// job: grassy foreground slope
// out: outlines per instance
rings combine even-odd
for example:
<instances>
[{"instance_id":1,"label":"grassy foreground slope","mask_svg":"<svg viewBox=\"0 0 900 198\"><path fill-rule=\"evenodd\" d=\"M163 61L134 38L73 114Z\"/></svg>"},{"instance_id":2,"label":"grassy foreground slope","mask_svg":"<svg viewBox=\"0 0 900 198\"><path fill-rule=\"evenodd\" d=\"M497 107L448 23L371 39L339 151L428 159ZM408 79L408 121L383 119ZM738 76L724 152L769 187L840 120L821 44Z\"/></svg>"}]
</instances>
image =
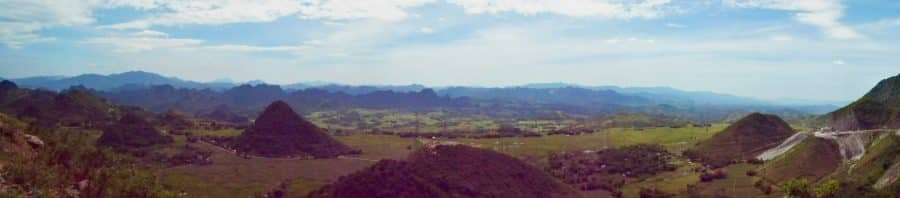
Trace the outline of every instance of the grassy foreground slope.
<instances>
[{"instance_id":1,"label":"grassy foreground slope","mask_svg":"<svg viewBox=\"0 0 900 198\"><path fill-rule=\"evenodd\" d=\"M137 161L129 156L118 154L109 149L94 146L95 132L77 129L66 129L33 125L0 113L0 148L0 173L4 177L0 182L0 197L176 197L175 193L161 184L155 175L141 167L131 166Z\"/></svg>"}]
</instances>

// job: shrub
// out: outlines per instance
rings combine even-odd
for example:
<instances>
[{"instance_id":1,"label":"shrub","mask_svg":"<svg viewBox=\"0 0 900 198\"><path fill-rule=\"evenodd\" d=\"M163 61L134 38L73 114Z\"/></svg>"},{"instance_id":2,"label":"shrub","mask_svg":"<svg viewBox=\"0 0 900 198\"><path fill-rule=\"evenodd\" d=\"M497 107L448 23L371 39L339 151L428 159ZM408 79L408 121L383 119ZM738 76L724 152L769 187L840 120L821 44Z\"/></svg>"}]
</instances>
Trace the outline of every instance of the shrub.
<instances>
[{"instance_id":1,"label":"shrub","mask_svg":"<svg viewBox=\"0 0 900 198\"><path fill-rule=\"evenodd\" d=\"M640 190L639 194L641 198L665 198L674 197L674 194L667 193L655 188L644 188Z\"/></svg>"},{"instance_id":2,"label":"shrub","mask_svg":"<svg viewBox=\"0 0 900 198\"><path fill-rule=\"evenodd\" d=\"M747 176L751 176L752 177L758 175L758 172L754 170L748 170L746 173Z\"/></svg>"},{"instance_id":3,"label":"shrub","mask_svg":"<svg viewBox=\"0 0 900 198\"><path fill-rule=\"evenodd\" d=\"M772 193L773 191L773 190L772 186L769 185L764 182L762 181L764 180L759 180L754 183L754 187L758 189L762 192L767 195Z\"/></svg>"},{"instance_id":4,"label":"shrub","mask_svg":"<svg viewBox=\"0 0 900 198\"><path fill-rule=\"evenodd\" d=\"M720 170L710 171L706 171L704 172L699 176L701 180L701 182L709 182L720 179L724 179L728 176L727 175L723 170L719 169Z\"/></svg>"},{"instance_id":5,"label":"shrub","mask_svg":"<svg viewBox=\"0 0 900 198\"><path fill-rule=\"evenodd\" d=\"M62 195L66 193L65 189L74 184L86 181L87 186L79 190L79 197L173 197L174 193L166 190L154 175L149 172L133 167L134 160L128 156L116 153L108 148L100 148L94 147L90 140L89 134L70 131L36 131L32 130L31 133L40 137L46 142L45 146L40 148L35 156L13 156L8 165L1 170L3 176L8 179L8 185L14 188L27 189L32 193L41 193L38 195Z\"/></svg>"},{"instance_id":6,"label":"shrub","mask_svg":"<svg viewBox=\"0 0 900 198\"><path fill-rule=\"evenodd\" d=\"M781 185L782 191L786 194L791 197L813 197L809 191L809 182L804 179L793 179L787 181Z\"/></svg>"},{"instance_id":7,"label":"shrub","mask_svg":"<svg viewBox=\"0 0 900 198\"><path fill-rule=\"evenodd\" d=\"M826 198L836 197L840 189L841 184L840 181L832 179L825 182L820 185L814 190L816 197L821 197L819 198L828 197Z\"/></svg>"}]
</instances>

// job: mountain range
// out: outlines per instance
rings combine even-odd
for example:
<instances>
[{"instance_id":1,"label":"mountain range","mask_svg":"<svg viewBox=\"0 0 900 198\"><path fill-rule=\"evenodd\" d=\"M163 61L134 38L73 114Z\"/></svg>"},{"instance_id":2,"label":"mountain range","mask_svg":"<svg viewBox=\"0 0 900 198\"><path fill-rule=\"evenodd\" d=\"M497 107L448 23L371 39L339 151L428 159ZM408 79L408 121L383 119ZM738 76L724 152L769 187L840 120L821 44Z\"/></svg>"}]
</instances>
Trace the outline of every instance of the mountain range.
<instances>
[{"instance_id":1,"label":"mountain range","mask_svg":"<svg viewBox=\"0 0 900 198\"><path fill-rule=\"evenodd\" d=\"M562 83L541 83L507 87L429 87L422 85L346 85L324 82L297 83L280 86L273 85L257 80L244 83L236 83L230 80L219 80L211 82L198 82L141 71L132 71L109 75L87 74L70 77L60 76L44 76L14 79L9 79L21 87L59 91L74 86L82 86L104 93L99 95L109 98L114 101L143 107L157 111L163 111L173 107L195 105L190 101L251 107L257 111L270 102L298 95L316 95L320 97L328 97L332 100L312 99L324 105L346 102L352 99L358 103L366 98L371 99L383 98L398 94L419 93L424 90L430 90L428 94L456 99L472 99L482 101L490 101L490 104L503 105L515 102L519 106L535 105L543 107L552 107L558 110L568 110L584 113L606 112L629 108L653 107L661 105L685 109L708 109L712 108L745 109L776 111L788 110L805 114L823 114L838 108L839 104L808 101L808 103L798 102L782 103L720 93L697 91L686 91L668 87L628 87L606 86L586 86ZM380 107L394 107L397 103L387 102ZM228 101L221 101L220 95L228 96ZM180 99L174 99L172 94L181 94ZM187 102L183 99L193 99ZM158 95L164 93L170 95ZM333 100L338 98L345 100Z\"/></svg>"}]
</instances>

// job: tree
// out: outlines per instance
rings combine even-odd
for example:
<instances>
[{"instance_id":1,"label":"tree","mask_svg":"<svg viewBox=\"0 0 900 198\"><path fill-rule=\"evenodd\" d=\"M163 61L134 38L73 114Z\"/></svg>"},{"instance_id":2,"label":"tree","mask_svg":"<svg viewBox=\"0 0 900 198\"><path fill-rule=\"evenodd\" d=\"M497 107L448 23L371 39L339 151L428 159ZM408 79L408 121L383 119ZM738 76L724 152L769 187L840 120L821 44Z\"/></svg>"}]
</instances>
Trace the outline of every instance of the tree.
<instances>
[{"instance_id":1,"label":"tree","mask_svg":"<svg viewBox=\"0 0 900 198\"><path fill-rule=\"evenodd\" d=\"M816 197L823 198L829 198L836 197L838 193L840 190L840 185L841 185L840 181L832 179L825 182L820 185L814 190L815 192Z\"/></svg>"},{"instance_id":2,"label":"tree","mask_svg":"<svg viewBox=\"0 0 900 198\"><path fill-rule=\"evenodd\" d=\"M793 179L789 180L782 184L782 190L790 197L800 197L804 198L813 197L809 191L809 182L804 179Z\"/></svg>"}]
</instances>

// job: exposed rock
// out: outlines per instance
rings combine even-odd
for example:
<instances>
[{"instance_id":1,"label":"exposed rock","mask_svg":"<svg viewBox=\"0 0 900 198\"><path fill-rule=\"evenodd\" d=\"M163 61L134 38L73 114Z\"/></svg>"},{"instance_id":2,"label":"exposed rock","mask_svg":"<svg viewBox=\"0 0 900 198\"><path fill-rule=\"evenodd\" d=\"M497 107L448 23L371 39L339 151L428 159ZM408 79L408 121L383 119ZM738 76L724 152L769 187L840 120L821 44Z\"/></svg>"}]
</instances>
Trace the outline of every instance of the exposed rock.
<instances>
[{"instance_id":1,"label":"exposed rock","mask_svg":"<svg viewBox=\"0 0 900 198\"><path fill-rule=\"evenodd\" d=\"M29 144L34 147L37 148L44 146L45 143L38 137L33 135L25 134L24 135L24 136Z\"/></svg>"},{"instance_id":2,"label":"exposed rock","mask_svg":"<svg viewBox=\"0 0 900 198\"><path fill-rule=\"evenodd\" d=\"M895 183L900 177L900 163L896 162L895 162L877 181L873 186L873 188L877 189L881 189L891 185Z\"/></svg>"},{"instance_id":3,"label":"exposed rock","mask_svg":"<svg viewBox=\"0 0 900 198\"><path fill-rule=\"evenodd\" d=\"M765 160L770 160L788 151L795 146L810 136L810 133L796 133L774 148L769 149L757 156L757 159L767 161Z\"/></svg>"}]
</instances>

